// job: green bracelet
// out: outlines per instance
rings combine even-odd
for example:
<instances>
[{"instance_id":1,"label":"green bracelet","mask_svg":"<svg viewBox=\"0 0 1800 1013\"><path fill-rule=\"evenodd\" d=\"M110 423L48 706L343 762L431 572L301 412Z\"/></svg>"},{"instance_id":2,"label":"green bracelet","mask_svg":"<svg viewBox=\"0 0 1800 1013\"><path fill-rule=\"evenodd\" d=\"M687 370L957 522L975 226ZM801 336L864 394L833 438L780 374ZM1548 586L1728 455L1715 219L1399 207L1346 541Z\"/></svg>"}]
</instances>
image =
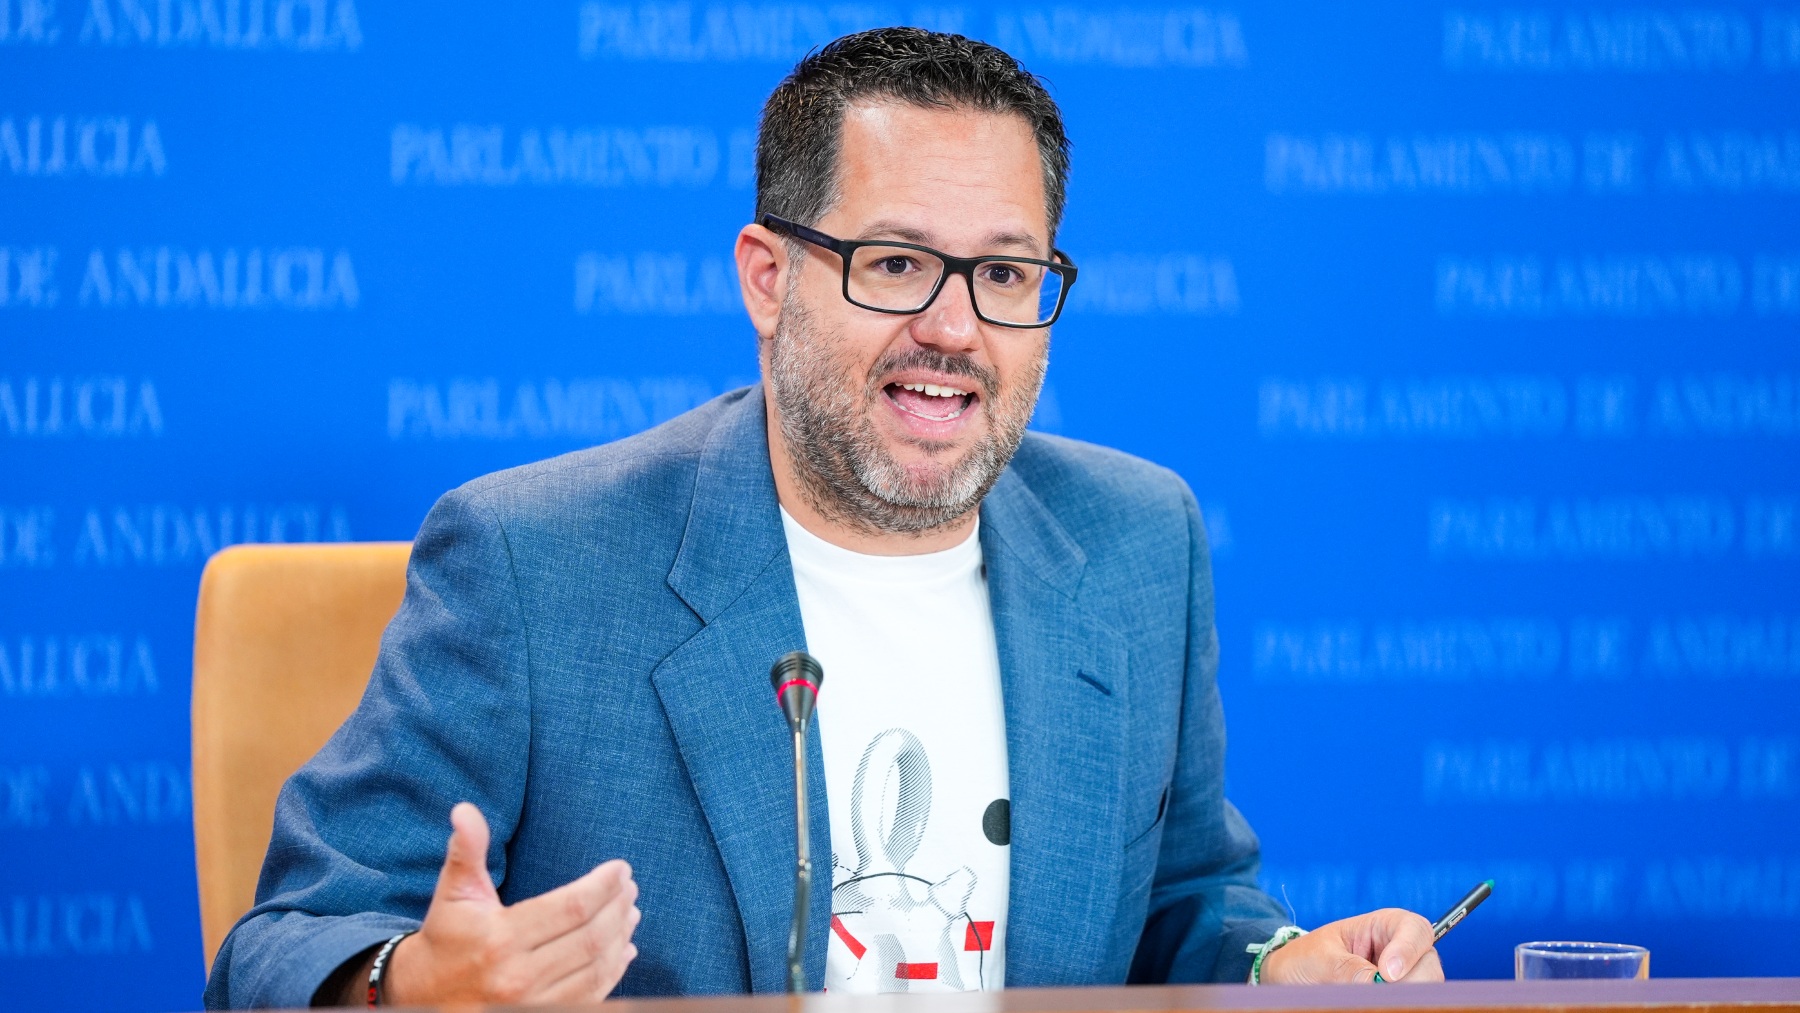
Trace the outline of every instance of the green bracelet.
<instances>
[{"instance_id":1,"label":"green bracelet","mask_svg":"<svg viewBox=\"0 0 1800 1013\"><path fill-rule=\"evenodd\" d=\"M1307 930L1293 925L1282 926L1266 943L1246 945L1246 952L1255 954L1249 978L1249 985L1260 985L1263 964L1267 956L1293 940L1307 934Z\"/></svg>"}]
</instances>

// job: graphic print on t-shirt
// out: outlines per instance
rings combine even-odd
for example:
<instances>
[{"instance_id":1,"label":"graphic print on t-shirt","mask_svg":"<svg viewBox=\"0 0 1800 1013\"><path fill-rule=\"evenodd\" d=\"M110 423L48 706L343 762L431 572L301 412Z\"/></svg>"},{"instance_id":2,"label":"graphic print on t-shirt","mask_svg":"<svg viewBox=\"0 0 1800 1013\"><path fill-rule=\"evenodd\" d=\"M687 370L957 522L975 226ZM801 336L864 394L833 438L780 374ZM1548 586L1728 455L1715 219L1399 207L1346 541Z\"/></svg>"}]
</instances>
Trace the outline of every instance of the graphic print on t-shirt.
<instances>
[{"instance_id":1,"label":"graphic print on t-shirt","mask_svg":"<svg viewBox=\"0 0 1800 1013\"><path fill-rule=\"evenodd\" d=\"M853 866L834 852L831 930L840 946L831 947L826 987L859 993L928 990L960 991L985 988L986 958L993 945L995 914L968 910L979 879L966 864L952 870L921 868L914 862L931 820L933 783L931 761L919 738L903 728L892 728L878 734L863 751L852 789ZM1003 843L985 829L979 837L973 825L957 837L995 846Z\"/></svg>"},{"instance_id":2,"label":"graphic print on t-shirt","mask_svg":"<svg viewBox=\"0 0 1800 1013\"><path fill-rule=\"evenodd\" d=\"M809 532L784 511L782 517L808 649L829 676L815 711L829 808L833 914L827 935L825 986L831 994L1004 989L1010 885L1010 788L1002 676L977 520L964 542L945 550L884 557L845 549Z\"/></svg>"}]
</instances>

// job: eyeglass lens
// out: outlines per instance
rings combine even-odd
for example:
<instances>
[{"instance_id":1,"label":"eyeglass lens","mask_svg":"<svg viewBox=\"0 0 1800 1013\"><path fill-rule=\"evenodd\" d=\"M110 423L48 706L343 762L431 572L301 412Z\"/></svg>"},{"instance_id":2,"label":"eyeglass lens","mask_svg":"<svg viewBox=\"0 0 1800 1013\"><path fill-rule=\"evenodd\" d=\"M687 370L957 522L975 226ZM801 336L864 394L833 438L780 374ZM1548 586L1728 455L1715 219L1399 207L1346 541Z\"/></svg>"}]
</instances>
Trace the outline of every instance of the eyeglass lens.
<instances>
[{"instance_id":1,"label":"eyeglass lens","mask_svg":"<svg viewBox=\"0 0 1800 1013\"><path fill-rule=\"evenodd\" d=\"M923 307L946 270L943 260L922 251L900 247L870 246L858 248L850 258L849 289L851 300L872 308L914 313ZM996 260L983 262L975 266L973 292L978 313L997 322L1031 325L1043 324L1054 317L1063 289L1063 276L1039 264Z\"/></svg>"}]
</instances>

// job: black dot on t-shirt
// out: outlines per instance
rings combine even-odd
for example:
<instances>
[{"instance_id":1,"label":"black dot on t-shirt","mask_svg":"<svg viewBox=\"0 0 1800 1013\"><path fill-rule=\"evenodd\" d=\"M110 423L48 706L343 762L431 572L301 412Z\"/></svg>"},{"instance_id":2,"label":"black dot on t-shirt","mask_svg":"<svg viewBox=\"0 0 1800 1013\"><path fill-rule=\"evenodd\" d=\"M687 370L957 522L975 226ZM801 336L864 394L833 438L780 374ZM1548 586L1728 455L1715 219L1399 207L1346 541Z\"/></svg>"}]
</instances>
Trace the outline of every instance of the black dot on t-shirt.
<instances>
[{"instance_id":1,"label":"black dot on t-shirt","mask_svg":"<svg viewBox=\"0 0 1800 1013\"><path fill-rule=\"evenodd\" d=\"M995 799L986 809L982 818L982 828L985 835L990 842L998 846L1007 846L1010 842L1010 803L1008 799Z\"/></svg>"}]
</instances>

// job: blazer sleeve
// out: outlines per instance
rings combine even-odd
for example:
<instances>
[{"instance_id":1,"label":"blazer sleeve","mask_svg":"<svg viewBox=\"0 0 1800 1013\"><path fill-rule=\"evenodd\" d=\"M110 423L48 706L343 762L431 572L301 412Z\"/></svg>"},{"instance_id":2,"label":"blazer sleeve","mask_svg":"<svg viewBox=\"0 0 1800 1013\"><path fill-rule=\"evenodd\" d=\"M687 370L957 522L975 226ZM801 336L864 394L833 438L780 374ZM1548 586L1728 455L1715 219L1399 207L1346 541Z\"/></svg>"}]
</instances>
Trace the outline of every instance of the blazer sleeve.
<instances>
[{"instance_id":1,"label":"blazer sleeve","mask_svg":"<svg viewBox=\"0 0 1800 1013\"><path fill-rule=\"evenodd\" d=\"M1224 797L1225 728L1216 680L1219 655L1207 541L1198 505L1184 485L1190 554L1186 668L1177 759L1170 784L1157 867L1146 922L1127 980L1135 983L1242 982L1247 979L1253 958L1245 946L1265 941L1289 920L1280 905L1257 885L1259 842L1246 820Z\"/></svg>"},{"instance_id":2,"label":"blazer sleeve","mask_svg":"<svg viewBox=\"0 0 1800 1013\"><path fill-rule=\"evenodd\" d=\"M528 640L506 537L494 513L466 488L447 494L430 512L414 545L403 603L385 632L370 682L357 709L316 756L289 779L278 797L272 837L258 883L255 906L232 928L215 960L204 996L208 1008L307 1007L320 984L342 963L395 933L418 927L430 901L449 837L449 809L464 799L479 806L493 830L487 865L498 882L506 875L506 846L520 817L529 741Z\"/></svg>"}]
</instances>

